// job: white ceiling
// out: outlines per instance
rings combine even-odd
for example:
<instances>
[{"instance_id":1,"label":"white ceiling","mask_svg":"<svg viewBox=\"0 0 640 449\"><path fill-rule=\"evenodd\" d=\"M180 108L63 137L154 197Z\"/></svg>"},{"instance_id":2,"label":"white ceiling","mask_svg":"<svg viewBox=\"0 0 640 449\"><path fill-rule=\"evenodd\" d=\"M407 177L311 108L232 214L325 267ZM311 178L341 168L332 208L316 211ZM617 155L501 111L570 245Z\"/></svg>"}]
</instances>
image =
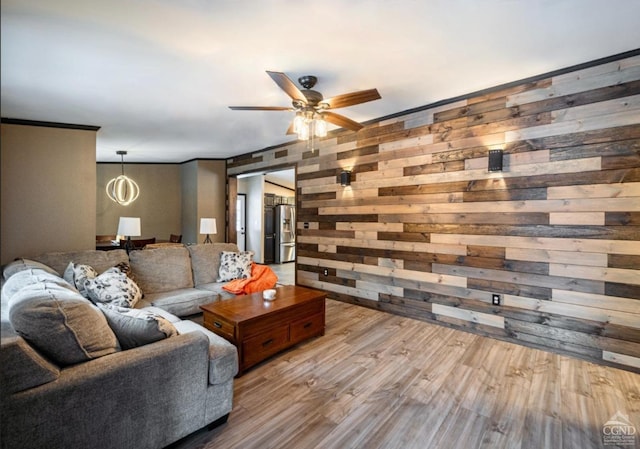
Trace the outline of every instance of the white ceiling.
<instances>
[{"instance_id":1,"label":"white ceiling","mask_svg":"<svg viewBox=\"0 0 640 449\"><path fill-rule=\"evenodd\" d=\"M180 162L196 158L226 158L292 140L285 133L293 114L288 112L229 111L228 105L290 106L290 101L264 70L283 71L293 79L309 74L320 78L315 88L327 97L357 90L377 87L383 99L335 111L358 121L369 120L493 86L631 50L640 47L640 0L339 0L1 0L1 117L101 126L97 136L97 161L119 161L116 150L128 150L125 162Z\"/></svg>"}]
</instances>

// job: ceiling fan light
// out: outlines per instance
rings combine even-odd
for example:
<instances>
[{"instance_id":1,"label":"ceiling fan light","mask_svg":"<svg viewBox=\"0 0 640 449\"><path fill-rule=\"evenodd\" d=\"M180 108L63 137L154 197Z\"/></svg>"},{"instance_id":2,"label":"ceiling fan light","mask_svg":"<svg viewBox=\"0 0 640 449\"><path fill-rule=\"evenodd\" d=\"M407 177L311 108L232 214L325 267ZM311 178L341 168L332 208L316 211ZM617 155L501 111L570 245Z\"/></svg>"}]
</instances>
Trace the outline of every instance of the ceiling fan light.
<instances>
[{"instance_id":1,"label":"ceiling fan light","mask_svg":"<svg viewBox=\"0 0 640 449\"><path fill-rule=\"evenodd\" d=\"M299 113L297 113L293 121L293 129L294 133L299 134L300 134L301 130L304 126L305 122L303 115Z\"/></svg>"},{"instance_id":2,"label":"ceiling fan light","mask_svg":"<svg viewBox=\"0 0 640 449\"><path fill-rule=\"evenodd\" d=\"M326 137L327 135L327 124L321 117L315 120L315 135L318 137Z\"/></svg>"},{"instance_id":3,"label":"ceiling fan light","mask_svg":"<svg viewBox=\"0 0 640 449\"><path fill-rule=\"evenodd\" d=\"M305 122L301 127L298 133L298 139L304 141L309 140L310 134L310 128L309 124Z\"/></svg>"}]
</instances>

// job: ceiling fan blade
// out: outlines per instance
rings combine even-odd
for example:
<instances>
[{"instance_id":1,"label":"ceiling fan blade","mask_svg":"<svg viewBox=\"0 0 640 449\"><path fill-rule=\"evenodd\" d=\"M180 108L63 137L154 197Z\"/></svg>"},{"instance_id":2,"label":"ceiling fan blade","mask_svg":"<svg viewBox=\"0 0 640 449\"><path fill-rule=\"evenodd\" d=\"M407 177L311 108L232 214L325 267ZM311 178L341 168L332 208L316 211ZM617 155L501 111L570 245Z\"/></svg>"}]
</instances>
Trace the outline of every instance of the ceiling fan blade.
<instances>
[{"instance_id":1,"label":"ceiling fan blade","mask_svg":"<svg viewBox=\"0 0 640 449\"><path fill-rule=\"evenodd\" d=\"M230 109L235 110L254 110L275 111L293 111L294 109L290 107L267 106L229 106Z\"/></svg>"},{"instance_id":2,"label":"ceiling fan blade","mask_svg":"<svg viewBox=\"0 0 640 449\"><path fill-rule=\"evenodd\" d=\"M368 90L358 91L340 95L324 100L320 103L325 103L329 105L329 108L341 108L380 99L381 97L377 89L370 89Z\"/></svg>"},{"instance_id":3,"label":"ceiling fan blade","mask_svg":"<svg viewBox=\"0 0 640 449\"><path fill-rule=\"evenodd\" d=\"M364 126L342 115L327 111L324 111L322 114L326 121L338 126L355 131L359 131Z\"/></svg>"},{"instance_id":4,"label":"ceiling fan blade","mask_svg":"<svg viewBox=\"0 0 640 449\"><path fill-rule=\"evenodd\" d=\"M285 73L279 72L266 71L269 75L279 87L287 93L293 100L297 100L305 104L307 103L307 99L304 95L291 79L287 77Z\"/></svg>"}]
</instances>

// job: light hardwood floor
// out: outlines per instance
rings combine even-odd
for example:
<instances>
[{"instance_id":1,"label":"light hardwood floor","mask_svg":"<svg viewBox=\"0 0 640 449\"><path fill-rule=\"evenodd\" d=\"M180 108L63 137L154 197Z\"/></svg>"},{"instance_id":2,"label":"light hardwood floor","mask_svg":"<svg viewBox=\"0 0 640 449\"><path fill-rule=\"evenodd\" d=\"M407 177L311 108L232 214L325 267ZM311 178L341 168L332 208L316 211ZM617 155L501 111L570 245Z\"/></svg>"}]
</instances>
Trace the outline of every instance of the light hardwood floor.
<instances>
[{"instance_id":1,"label":"light hardwood floor","mask_svg":"<svg viewBox=\"0 0 640 449\"><path fill-rule=\"evenodd\" d=\"M299 345L266 361L236 380L234 404L228 423L212 431L197 432L174 446L181 449L278 448L448 448L569 449L614 448L602 442L602 426L617 412L627 415L640 434L640 375L377 311L327 299L326 335ZM635 442L640 448L640 436L635 435Z\"/></svg>"}]
</instances>

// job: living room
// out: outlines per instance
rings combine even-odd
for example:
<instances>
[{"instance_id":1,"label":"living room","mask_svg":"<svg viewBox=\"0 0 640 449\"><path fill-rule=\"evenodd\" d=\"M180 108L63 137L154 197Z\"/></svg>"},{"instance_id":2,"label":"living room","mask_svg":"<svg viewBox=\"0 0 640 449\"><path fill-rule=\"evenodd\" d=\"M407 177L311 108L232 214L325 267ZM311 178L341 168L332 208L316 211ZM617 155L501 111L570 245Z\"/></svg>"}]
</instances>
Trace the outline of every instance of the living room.
<instances>
[{"instance_id":1,"label":"living room","mask_svg":"<svg viewBox=\"0 0 640 449\"><path fill-rule=\"evenodd\" d=\"M223 141L226 153L191 157L169 162L137 155L136 148L152 151L140 135L126 144L125 173L140 184L141 196L129 209L109 203L104 191L107 181L120 171L116 140L106 140L117 128L90 117L69 122L56 113L28 115L4 98L13 84L3 79L2 162L2 263L47 252L92 249L95 234L111 233L123 213L143 217L143 235L167 236L179 230L186 242L200 242L199 217L218 217L218 232L211 236L215 243L236 242L235 211L238 177L295 167L297 220L295 283L327 293L326 334L267 360L234 380L234 408L227 423L211 431L200 431L175 445L184 447L617 447L603 436L605 425L617 412L634 428L640 426L640 229L640 104L640 56L637 26L626 26L638 6L629 2L617 11L605 12L590 4L617 25L610 41L593 29L581 37L604 47L568 63L532 64L541 70L512 71L498 81L475 84L473 72L465 73L471 88L445 89L408 106L360 118L362 130L332 129L327 136L299 142L283 135L291 112L233 112L264 145ZM275 106L283 95L263 71L250 78L266 82L250 91L276 88L254 104ZM393 88L383 89L381 81L355 88L377 87L383 97L370 105L392 100ZM558 15L577 2L545 6ZM554 22L548 32L565 38L565 30ZM268 60L260 70L289 67ZM513 9L524 5L496 2L522 19ZM598 17L574 17L584 27ZM490 167L490 151L495 151L499 168ZM3 30L9 20L3 1ZM9 45L3 34L3 59ZM274 127L266 120L284 120Z\"/></svg>"}]
</instances>

